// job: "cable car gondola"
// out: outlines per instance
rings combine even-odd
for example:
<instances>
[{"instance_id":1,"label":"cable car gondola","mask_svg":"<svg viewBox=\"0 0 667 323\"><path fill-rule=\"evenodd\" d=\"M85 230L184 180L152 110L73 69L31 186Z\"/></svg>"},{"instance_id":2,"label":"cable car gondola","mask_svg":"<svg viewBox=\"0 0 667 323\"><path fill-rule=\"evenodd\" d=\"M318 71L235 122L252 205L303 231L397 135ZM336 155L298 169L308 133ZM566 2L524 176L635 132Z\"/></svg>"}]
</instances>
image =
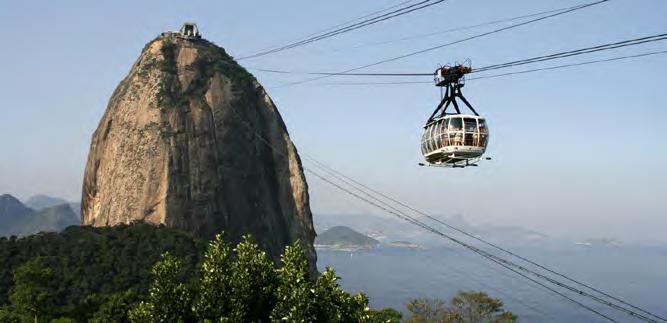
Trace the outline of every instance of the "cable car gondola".
<instances>
[{"instance_id":1,"label":"cable car gondola","mask_svg":"<svg viewBox=\"0 0 667 323\"><path fill-rule=\"evenodd\" d=\"M460 168L471 166L475 166L485 152L489 138L489 130L485 119L481 117L462 94L461 89L464 85L464 76L471 71L471 67L462 64L453 66L447 66L439 68L434 73L436 86L446 88L440 103L425 124L421 142L421 150L426 163L421 165ZM457 99L462 101L473 114L465 114L461 112ZM450 113L446 112L451 103L455 112Z\"/></svg>"}]
</instances>

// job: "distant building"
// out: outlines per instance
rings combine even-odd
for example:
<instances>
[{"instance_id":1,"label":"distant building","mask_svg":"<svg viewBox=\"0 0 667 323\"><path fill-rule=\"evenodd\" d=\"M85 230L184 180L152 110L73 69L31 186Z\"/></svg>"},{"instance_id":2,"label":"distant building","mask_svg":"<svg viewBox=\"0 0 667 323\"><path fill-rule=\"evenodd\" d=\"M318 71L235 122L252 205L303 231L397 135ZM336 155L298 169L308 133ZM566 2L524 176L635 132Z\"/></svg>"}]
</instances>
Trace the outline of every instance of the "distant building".
<instances>
[{"instance_id":1,"label":"distant building","mask_svg":"<svg viewBox=\"0 0 667 323\"><path fill-rule=\"evenodd\" d=\"M186 39L201 39L201 35L199 31L196 23L190 22L185 22L181 28L179 32L179 36Z\"/></svg>"}]
</instances>

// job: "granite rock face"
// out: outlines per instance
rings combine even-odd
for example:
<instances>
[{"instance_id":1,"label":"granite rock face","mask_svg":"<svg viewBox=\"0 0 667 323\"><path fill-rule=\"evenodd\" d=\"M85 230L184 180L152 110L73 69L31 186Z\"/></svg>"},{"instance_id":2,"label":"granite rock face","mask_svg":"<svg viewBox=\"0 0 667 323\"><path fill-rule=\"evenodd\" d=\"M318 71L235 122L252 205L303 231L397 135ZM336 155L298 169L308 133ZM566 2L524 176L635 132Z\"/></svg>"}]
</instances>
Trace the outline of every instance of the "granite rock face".
<instances>
[{"instance_id":1,"label":"granite rock face","mask_svg":"<svg viewBox=\"0 0 667 323\"><path fill-rule=\"evenodd\" d=\"M235 243L245 234L252 234L261 246L276 260L286 245L298 240L304 243L313 269L317 257L313 247L315 235L309 203L308 189L300 159L279 113L271 99L253 76L240 66L221 48L203 39L188 40L171 33L165 33L147 45L127 76L114 91L92 140L84 177L81 208L83 225L108 226L138 220L175 227L207 239L223 230L227 239Z\"/></svg>"}]
</instances>

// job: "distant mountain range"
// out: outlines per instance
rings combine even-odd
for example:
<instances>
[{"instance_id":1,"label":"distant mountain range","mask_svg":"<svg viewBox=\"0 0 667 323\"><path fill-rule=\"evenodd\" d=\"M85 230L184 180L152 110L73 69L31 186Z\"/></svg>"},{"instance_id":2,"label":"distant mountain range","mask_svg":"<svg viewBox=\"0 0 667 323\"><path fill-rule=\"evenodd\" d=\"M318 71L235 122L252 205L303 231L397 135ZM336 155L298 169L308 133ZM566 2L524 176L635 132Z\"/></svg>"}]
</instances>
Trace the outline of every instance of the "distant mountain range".
<instances>
[{"instance_id":1,"label":"distant mountain range","mask_svg":"<svg viewBox=\"0 0 667 323\"><path fill-rule=\"evenodd\" d=\"M448 241L444 240L440 237L429 233L414 225L396 218L373 215L329 215L315 214L314 219L317 232L322 232L326 229L341 225L348 226L387 245L395 241L409 242L426 247L431 247L451 245ZM438 216L434 217L454 227L491 242L501 242L505 245L518 244L526 244L547 243L552 239L548 236L539 232L517 226L481 225L473 225L466 221L464 217L459 215L450 217ZM443 225L425 217L417 217L417 219L456 237L461 237L461 234Z\"/></svg>"},{"instance_id":2,"label":"distant mountain range","mask_svg":"<svg viewBox=\"0 0 667 323\"><path fill-rule=\"evenodd\" d=\"M46 208L69 203L67 200L60 198L39 194L33 196L26 200L24 204L28 207L35 210L40 210Z\"/></svg>"},{"instance_id":3,"label":"distant mountain range","mask_svg":"<svg viewBox=\"0 0 667 323\"><path fill-rule=\"evenodd\" d=\"M78 208L76 203L71 203L62 199L41 195L37 195L28 199L25 204L13 196L8 194L0 195L0 236L23 236L41 232L58 232L69 226L80 224L80 217L74 208Z\"/></svg>"}]
</instances>

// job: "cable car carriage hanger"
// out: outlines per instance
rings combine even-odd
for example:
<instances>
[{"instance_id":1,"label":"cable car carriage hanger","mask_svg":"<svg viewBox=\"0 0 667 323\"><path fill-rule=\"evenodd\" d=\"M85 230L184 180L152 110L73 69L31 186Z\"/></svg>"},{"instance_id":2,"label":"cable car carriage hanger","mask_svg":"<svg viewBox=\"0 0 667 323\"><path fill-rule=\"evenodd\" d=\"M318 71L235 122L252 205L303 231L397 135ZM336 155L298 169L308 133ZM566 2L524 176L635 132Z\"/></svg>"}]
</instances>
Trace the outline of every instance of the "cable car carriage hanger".
<instances>
[{"instance_id":1,"label":"cable car carriage hanger","mask_svg":"<svg viewBox=\"0 0 667 323\"><path fill-rule=\"evenodd\" d=\"M465 83L465 74L470 73L472 69L468 60L467 64L459 64L452 66L439 67L434 74L435 85L444 89L444 96L441 89L441 101L425 124L421 142L421 150L426 163L418 164L424 166L463 168L469 166L476 166L485 152L489 138L489 130L485 119L481 117L463 95L461 89ZM473 114L463 114L457 99L461 101ZM446 112L450 105L453 107L454 112ZM491 160L487 156L485 160Z\"/></svg>"}]
</instances>

